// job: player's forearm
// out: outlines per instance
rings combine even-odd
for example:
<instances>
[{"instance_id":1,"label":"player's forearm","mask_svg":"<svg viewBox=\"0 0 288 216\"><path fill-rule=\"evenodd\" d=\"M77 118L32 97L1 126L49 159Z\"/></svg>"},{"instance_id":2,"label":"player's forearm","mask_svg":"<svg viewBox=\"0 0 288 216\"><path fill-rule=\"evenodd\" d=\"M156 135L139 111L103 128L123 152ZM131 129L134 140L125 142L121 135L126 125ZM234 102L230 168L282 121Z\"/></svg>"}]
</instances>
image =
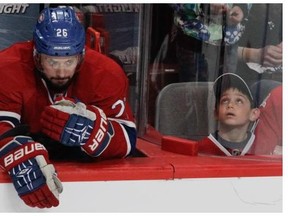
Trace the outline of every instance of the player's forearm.
<instances>
[{"instance_id":1,"label":"player's forearm","mask_svg":"<svg viewBox=\"0 0 288 216\"><path fill-rule=\"evenodd\" d=\"M28 125L20 124L17 125L13 127L12 125L6 122L0 122L0 132L1 130L0 136L0 149L3 145L3 141L2 143L1 140L6 139L4 138L12 137L20 135L28 135L29 131L29 129Z\"/></svg>"},{"instance_id":2,"label":"player's forearm","mask_svg":"<svg viewBox=\"0 0 288 216\"><path fill-rule=\"evenodd\" d=\"M4 134L16 127L20 125L21 123L20 121L21 117L18 113L9 111L6 111L6 106L5 108L1 107L2 110L0 110L0 140L4 138L1 138L2 134L3 135L6 137L8 136ZM17 135L19 135L18 133Z\"/></svg>"},{"instance_id":3,"label":"player's forearm","mask_svg":"<svg viewBox=\"0 0 288 216\"><path fill-rule=\"evenodd\" d=\"M10 124L6 122L0 122L0 141L1 139L1 135L6 133L8 131L14 127Z\"/></svg>"},{"instance_id":4,"label":"player's forearm","mask_svg":"<svg viewBox=\"0 0 288 216\"><path fill-rule=\"evenodd\" d=\"M111 142L107 149L102 153L101 157L106 158L113 157L122 158L127 156L135 150L136 144L136 139L137 135L136 128L134 123L129 121L125 121L119 124L119 120L115 119L111 120L110 121L110 122L113 126L114 134L111 140Z\"/></svg>"}]
</instances>

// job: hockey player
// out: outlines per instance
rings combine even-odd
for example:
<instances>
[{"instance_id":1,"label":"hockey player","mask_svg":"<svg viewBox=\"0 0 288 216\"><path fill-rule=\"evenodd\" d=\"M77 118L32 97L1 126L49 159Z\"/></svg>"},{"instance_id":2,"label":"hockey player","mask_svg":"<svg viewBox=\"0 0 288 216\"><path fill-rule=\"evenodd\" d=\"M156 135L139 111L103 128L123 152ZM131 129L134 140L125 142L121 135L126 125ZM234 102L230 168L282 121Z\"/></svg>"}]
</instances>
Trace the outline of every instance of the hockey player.
<instances>
[{"instance_id":1,"label":"hockey player","mask_svg":"<svg viewBox=\"0 0 288 216\"><path fill-rule=\"evenodd\" d=\"M282 85L274 81L261 81L255 84L250 88L240 76L232 73L227 73L218 77L214 83L214 91L216 100L215 105L215 116L218 123L218 129L207 137L199 141L199 152L217 155L222 155L231 156L251 154L255 155L282 154ZM272 90L268 93L263 96L264 91L267 91L268 87ZM258 101L261 102L260 107Z\"/></svg>"},{"instance_id":2,"label":"hockey player","mask_svg":"<svg viewBox=\"0 0 288 216\"><path fill-rule=\"evenodd\" d=\"M128 81L124 72L113 60L95 51L85 47L85 31L72 8L68 7L60 7L56 8L45 8L40 14L33 33L33 41L18 43L4 50L0 54L1 59L0 70L0 164L10 176L18 194L25 203L31 207L48 208L59 205L59 195L62 191L62 185L56 174L55 168L49 160L65 158L78 160L85 158L94 159L123 158L131 154L135 148L136 142L136 128L133 116L127 100ZM22 125L29 125L29 131L26 127Z\"/></svg>"}]
</instances>

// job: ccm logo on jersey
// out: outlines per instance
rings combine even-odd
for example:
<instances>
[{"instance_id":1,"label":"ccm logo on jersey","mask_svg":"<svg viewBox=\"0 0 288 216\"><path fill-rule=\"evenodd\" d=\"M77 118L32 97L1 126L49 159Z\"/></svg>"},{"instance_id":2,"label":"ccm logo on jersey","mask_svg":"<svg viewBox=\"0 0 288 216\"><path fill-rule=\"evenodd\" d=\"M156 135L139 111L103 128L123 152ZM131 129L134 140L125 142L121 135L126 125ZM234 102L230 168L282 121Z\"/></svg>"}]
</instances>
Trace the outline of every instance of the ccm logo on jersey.
<instances>
[{"instance_id":1,"label":"ccm logo on jersey","mask_svg":"<svg viewBox=\"0 0 288 216\"><path fill-rule=\"evenodd\" d=\"M4 167L7 167L13 163L19 164L20 163L34 156L36 152L41 151L46 151L45 147L42 144L35 142L27 144L26 145L15 151L7 155L4 159Z\"/></svg>"}]
</instances>

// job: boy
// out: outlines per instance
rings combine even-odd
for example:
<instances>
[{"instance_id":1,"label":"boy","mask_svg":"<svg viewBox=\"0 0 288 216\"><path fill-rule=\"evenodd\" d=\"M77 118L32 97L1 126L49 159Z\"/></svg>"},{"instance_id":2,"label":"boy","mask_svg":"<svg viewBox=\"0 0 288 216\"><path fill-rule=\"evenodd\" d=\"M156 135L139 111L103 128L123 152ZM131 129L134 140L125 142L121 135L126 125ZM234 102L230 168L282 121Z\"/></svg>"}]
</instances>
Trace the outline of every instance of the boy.
<instances>
[{"instance_id":1,"label":"boy","mask_svg":"<svg viewBox=\"0 0 288 216\"><path fill-rule=\"evenodd\" d=\"M276 96L282 96L278 93L282 92L282 86L276 86L258 108L259 94L261 91L261 82L256 85L252 88L249 88L245 81L241 77L236 74L230 73L225 73L217 78L214 83L214 91L216 100L215 105L215 117L218 122L218 129L207 137L199 141L199 152L217 155L223 155L230 156L250 154L273 154L276 148L275 146L282 146L282 143L277 142L282 138L282 130L279 126L282 120L282 110L280 109L277 115L278 117L278 124L271 124L275 119L261 118L260 125L257 125L260 117L260 108L264 117L275 108L281 108L281 106L276 107L276 101L281 101L281 103L277 102L278 105L282 104L282 100ZM268 142L261 138L260 133L265 132L268 137ZM273 130L278 127L279 134L273 134ZM268 128L272 125L275 128Z\"/></svg>"}]
</instances>

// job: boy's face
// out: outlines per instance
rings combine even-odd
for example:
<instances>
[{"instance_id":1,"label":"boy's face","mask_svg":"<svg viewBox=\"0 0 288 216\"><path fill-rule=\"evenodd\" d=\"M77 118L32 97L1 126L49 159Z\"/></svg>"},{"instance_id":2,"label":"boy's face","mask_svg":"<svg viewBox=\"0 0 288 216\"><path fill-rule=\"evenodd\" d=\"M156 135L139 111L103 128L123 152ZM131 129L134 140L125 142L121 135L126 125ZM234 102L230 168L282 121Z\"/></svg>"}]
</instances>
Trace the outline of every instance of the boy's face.
<instances>
[{"instance_id":1,"label":"boy's face","mask_svg":"<svg viewBox=\"0 0 288 216\"><path fill-rule=\"evenodd\" d=\"M226 90L221 96L219 105L217 110L215 114L218 121L223 125L236 127L240 126L240 127L249 125L249 123L254 121L258 118L260 113L258 108L251 108L251 103L248 97L237 89L229 88L231 89Z\"/></svg>"}]
</instances>

